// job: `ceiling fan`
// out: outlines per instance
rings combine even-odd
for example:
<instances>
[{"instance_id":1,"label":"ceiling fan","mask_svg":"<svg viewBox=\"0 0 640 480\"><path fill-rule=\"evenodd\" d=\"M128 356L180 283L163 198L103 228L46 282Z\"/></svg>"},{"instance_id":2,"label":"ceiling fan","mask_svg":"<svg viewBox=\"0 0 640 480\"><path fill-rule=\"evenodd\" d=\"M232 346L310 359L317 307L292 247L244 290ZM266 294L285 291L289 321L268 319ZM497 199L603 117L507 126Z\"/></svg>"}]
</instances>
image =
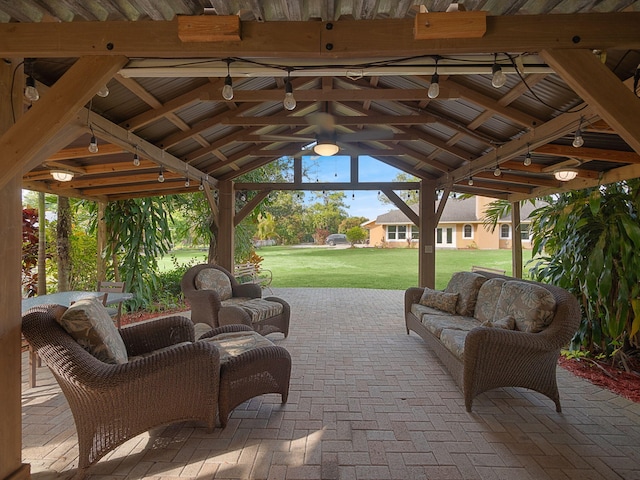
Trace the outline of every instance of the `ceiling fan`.
<instances>
[{"instance_id":1,"label":"ceiling fan","mask_svg":"<svg viewBox=\"0 0 640 480\"><path fill-rule=\"evenodd\" d=\"M336 132L336 125L335 118L330 114L326 112L317 112L306 116L305 119L315 130L315 136L295 135L262 135L261 138L265 140L280 141L300 141L317 142L313 147L313 153L322 156L332 156L339 152L340 148L339 144L354 142L367 141L386 140L393 139L394 135L392 131L387 129L370 129L347 133L340 133Z\"/></svg>"}]
</instances>

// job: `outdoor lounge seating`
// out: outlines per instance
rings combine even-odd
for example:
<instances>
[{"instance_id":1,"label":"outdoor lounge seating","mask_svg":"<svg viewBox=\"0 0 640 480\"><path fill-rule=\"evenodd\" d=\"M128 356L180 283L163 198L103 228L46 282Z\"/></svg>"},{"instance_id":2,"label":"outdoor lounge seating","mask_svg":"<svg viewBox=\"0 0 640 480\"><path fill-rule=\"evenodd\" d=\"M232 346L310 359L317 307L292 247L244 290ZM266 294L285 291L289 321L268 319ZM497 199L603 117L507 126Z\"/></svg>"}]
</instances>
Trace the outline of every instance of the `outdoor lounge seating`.
<instances>
[{"instance_id":1,"label":"outdoor lounge seating","mask_svg":"<svg viewBox=\"0 0 640 480\"><path fill-rule=\"evenodd\" d=\"M218 411L219 420L222 428L226 427L229 415L233 409L245 401L262 394L273 393L279 393L283 404L287 402L290 381L291 365L291 358L289 352L283 347L274 345L270 340L256 332L246 325L229 325L214 329L201 337L200 341L213 343L220 352L220 381Z\"/></svg>"},{"instance_id":2,"label":"outdoor lounge seating","mask_svg":"<svg viewBox=\"0 0 640 480\"><path fill-rule=\"evenodd\" d=\"M408 335L412 329L425 341L445 365L464 394L466 410L470 413L474 397L483 392L500 387L523 387L537 391L553 400L559 413L561 408L556 378L556 367L561 348L568 344L580 324L580 308L575 297L561 288L536 282L522 280L485 271L481 273L465 272L455 273L444 291L413 287L406 290L404 300L406 328Z\"/></svg>"},{"instance_id":3,"label":"outdoor lounge seating","mask_svg":"<svg viewBox=\"0 0 640 480\"><path fill-rule=\"evenodd\" d=\"M95 299L81 300L69 308L58 305L43 305L31 308L22 318L22 330L25 337L50 368L69 404L76 425L79 450L79 470L84 470L127 440L154 427L189 420L202 422L210 429L214 429L217 411L220 366L218 348L207 342L194 342L194 325L185 317L167 317L117 330L102 303ZM103 330L106 334L100 345L92 333L81 339L82 332ZM91 317L92 329L87 327L80 315Z\"/></svg>"},{"instance_id":4,"label":"outdoor lounge seating","mask_svg":"<svg viewBox=\"0 0 640 480\"><path fill-rule=\"evenodd\" d=\"M182 278L181 285L182 291L191 306L191 319L194 324L204 323L213 328L225 325L242 324L250 327L259 333L264 335L274 332L280 332L287 336L289 328L290 308L288 303L282 299L272 296L261 298L262 292L261 287L254 283L240 284L232 274L222 267L212 264L202 264L191 267Z\"/></svg>"}]
</instances>

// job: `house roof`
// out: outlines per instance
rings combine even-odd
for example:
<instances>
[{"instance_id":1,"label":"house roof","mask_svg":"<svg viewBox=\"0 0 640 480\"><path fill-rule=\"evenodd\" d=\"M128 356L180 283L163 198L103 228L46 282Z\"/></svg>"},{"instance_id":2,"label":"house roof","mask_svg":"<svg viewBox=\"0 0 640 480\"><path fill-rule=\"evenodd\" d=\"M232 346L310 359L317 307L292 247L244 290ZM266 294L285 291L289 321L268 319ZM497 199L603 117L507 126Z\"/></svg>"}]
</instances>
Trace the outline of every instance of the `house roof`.
<instances>
[{"instance_id":1,"label":"house roof","mask_svg":"<svg viewBox=\"0 0 640 480\"><path fill-rule=\"evenodd\" d=\"M324 128L342 137L341 152L352 155L368 155L431 183L437 188L514 200L640 175L640 142L632 79L640 60L640 1L589 2L465 1L466 12L449 12L442 18L451 3L417 0L410 2L287 0L112 2L1 2L0 11L0 52L4 58L26 57L23 68L37 80L41 97L18 123L30 126L12 129L2 145L12 154L3 156L3 182L22 168L24 188L82 198L105 200L196 191L201 182L215 188L220 180L232 180L281 156L298 157ZM438 33L437 20L472 14L474 28L452 25L453 32ZM565 183L554 179L553 170L563 166L578 169L578 179ZM285 109L282 100L288 75L298 104L292 112ZM492 87L491 69L495 61L508 73L504 87ZM72 182L56 182L49 173L57 168L75 173ZM221 96L227 71L233 79L234 99L227 101ZM437 68L441 93L433 100L426 95ZM576 129L581 129L586 144L580 149L571 146ZM92 133L97 137L99 150L92 154L86 151ZM94 95L102 81L110 90L107 98ZM532 154L531 166L522 165L528 151ZM289 189L313 189L299 182ZM137 152L142 164L134 167L132 159ZM361 185L357 188L377 190L379 185ZM492 175L499 163L503 175ZM166 181L157 182L161 170Z\"/></svg>"},{"instance_id":2,"label":"house roof","mask_svg":"<svg viewBox=\"0 0 640 480\"><path fill-rule=\"evenodd\" d=\"M474 196L463 198L448 198L441 216L439 223L447 223L482 222L483 218L476 216L476 203L479 198ZM411 222L407 216L401 210L392 210L377 217L375 221L369 222L366 224L372 226L375 224L380 225L407 224ZM545 203L536 200L536 203L527 202L521 203L520 218L527 221L534 209L538 208ZM501 217L500 222L511 222L511 212ZM418 213L418 204L409 206L414 212ZM440 202L439 199L436 204L436 210Z\"/></svg>"}]
</instances>

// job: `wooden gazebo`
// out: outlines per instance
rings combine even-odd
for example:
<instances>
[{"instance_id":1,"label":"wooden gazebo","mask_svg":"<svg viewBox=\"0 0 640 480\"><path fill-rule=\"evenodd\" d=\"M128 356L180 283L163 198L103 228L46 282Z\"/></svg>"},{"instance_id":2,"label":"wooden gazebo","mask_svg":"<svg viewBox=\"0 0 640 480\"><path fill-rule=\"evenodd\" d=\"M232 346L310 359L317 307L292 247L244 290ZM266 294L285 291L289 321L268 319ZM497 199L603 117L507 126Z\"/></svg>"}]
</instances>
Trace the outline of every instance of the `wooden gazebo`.
<instances>
[{"instance_id":1,"label":"wooden gazebo","mask_svg":"<svg viewBox=\"0 0 640 480\"><path fill-rule=\"evenodd\" d=\"M4 2L0 7L0 103L0 200L2 204L0 247L0 350L2 357L0 405L4 412L0 426L0 479L29 478L29 467L20 463L20 192L22 188L105 202L143 196L202 191L218 219L220 264L232 267L234 225L273 190L381 190L420 227L420 284L433 285L435 264L434 229L445 202L435 209L436 191L478 194L512 201L517 223L519 200L570 189L577 189L640 176L640 98L640 1L576 2L395 1L243 0L61 2L45 0L37 2ZM304 183L300 159L316 144L333 145L351 158L351 181L339 184ZM235 183L239 176L283 156L294 157L293 182L285 184ZM367 155L418 177L416 183L360 182L360 155ZM395 191L419 189L421 201L418 216L407 207ZM257 192L247 207L237 212L234 202L236 191ZM40 98L24 99L25 86L37 88ZM289 91L296 100L295 108L282 102ZM73 176L69 182L52 177L53 171ZM97 152L87 151L93 136L98 144ZM522 267L514 257L514 272Z\"/></svg>"}]
</instances>

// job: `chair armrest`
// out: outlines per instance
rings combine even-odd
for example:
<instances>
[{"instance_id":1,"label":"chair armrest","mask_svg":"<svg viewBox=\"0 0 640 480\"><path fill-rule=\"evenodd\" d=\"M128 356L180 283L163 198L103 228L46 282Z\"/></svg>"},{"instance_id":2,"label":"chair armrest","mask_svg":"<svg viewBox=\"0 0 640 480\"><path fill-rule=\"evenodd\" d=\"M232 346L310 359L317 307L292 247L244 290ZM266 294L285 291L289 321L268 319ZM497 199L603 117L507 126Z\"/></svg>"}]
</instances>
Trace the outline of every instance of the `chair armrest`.
<instances>
[{"instance_id":1,"label":"chair armrest","mask_svg":"<svg viewBox=\"0 0 640 480\"><path fill-rule=\"evenodd\" d=\"M260 298L262 294L262 291L260 286L254 283L245 283L243 284L239 284L232 287L233 291L233 296L237 297Z\"/></svg>"},{"instance_id":2,"label":"chair armrest","mask_svg":"<svg viewBox=\"0 0 640 480\"><path fill-rule=\"evenodd\" d=\"M424 288L418 287L411 287L405 290L404 299L405 315L410 311L413 304L418 303L424 291Z\"/></svg>"},{"instance_id":3,"label":"chair armrest","mask_svg":"<svg viewBox=\"0 0 640 480\"><path fill-rule=\"evenodd\" d=\"M238 306L232 305L234 306L226 306L221 308L218 313L218 326L232 325L237 324L247 325L247 326L251 327L251 319L249 314L245 310Z\"/></svg>"},{"instance_id":4,"label":"chair armrest","mask_svg":"<svg viewBox=\"0 0 640 480\"><path fill-rule=\"evenodd\" d=\"M211 338L224 333L230 333L244 331L248 331L250 332L255 331L251 327L241 324L234 324L230 325L227 325L216 328L204 334L200 337L200 341L202 339Z\"/></svg>"},{"instance_id":5,"label":"chair armrest","mask_svg":"<svg viewBox=\"0 0 640 480\"><path fill-rule=\"evenodd\" d=\"M190 319L180 316L172 316L128 326L121 329L120 332L128 352L129 356L137 356L176 344L184 342L193 342L195 337L193 324Z\"/></svg>"}]
</instances>

